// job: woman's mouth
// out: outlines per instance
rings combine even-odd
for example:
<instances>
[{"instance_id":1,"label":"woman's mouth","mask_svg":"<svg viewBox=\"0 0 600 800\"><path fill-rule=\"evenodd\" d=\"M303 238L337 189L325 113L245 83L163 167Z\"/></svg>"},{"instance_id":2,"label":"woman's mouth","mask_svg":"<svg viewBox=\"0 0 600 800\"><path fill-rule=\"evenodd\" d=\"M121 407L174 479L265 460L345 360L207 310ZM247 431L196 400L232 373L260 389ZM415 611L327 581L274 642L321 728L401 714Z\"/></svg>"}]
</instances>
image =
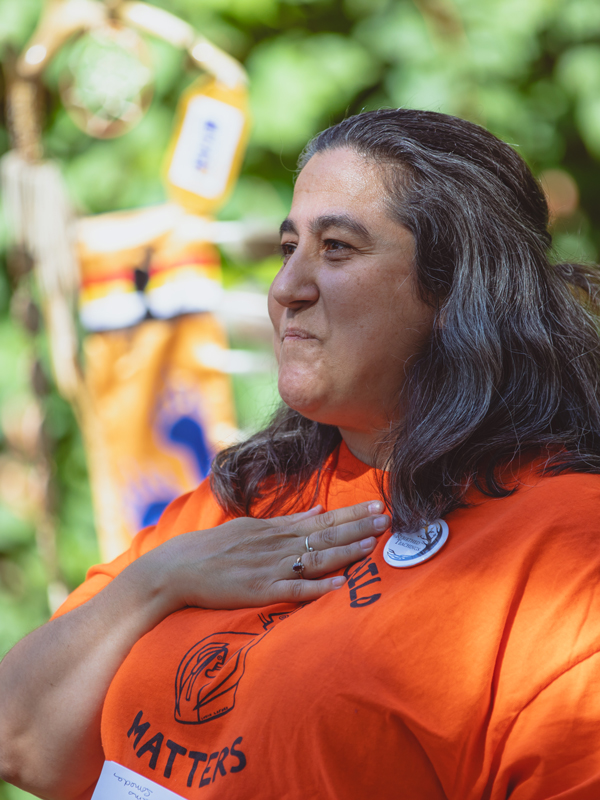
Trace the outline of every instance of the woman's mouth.
<instances>
[{"instance_id":1,"label":"woman's mouth","mask_svg":"<svg viewBox=\"0 0 600 800\"><path fill-rule=\"evenodd\" d=\"M316 337L306 331L301 329L289 328L283 333L282 341L305 340L312 339L316 339Z\"/></svg>"}]
</instances>

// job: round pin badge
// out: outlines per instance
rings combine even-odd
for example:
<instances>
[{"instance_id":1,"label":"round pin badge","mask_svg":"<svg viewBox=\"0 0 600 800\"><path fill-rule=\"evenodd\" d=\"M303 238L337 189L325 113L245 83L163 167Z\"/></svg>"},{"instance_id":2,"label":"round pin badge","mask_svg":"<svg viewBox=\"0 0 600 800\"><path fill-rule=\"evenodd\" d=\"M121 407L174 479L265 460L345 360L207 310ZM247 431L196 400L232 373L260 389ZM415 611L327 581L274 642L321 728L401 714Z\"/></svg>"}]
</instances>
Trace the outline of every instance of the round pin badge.
<instances>
[{"instance_id":1,"label":"round pin badge","mask_svg":"<svg viewBox=\"0 0 600 800\"><path fill-rule=\"evenodd\" d=\"M383 553L385 561L391 566L400 568L411 567L427 560L436 554L444 545L448 539L449 531L448 526L444 520L438 519L415 532L394 532L386 543Z\"/></svg>"}]
</instances>

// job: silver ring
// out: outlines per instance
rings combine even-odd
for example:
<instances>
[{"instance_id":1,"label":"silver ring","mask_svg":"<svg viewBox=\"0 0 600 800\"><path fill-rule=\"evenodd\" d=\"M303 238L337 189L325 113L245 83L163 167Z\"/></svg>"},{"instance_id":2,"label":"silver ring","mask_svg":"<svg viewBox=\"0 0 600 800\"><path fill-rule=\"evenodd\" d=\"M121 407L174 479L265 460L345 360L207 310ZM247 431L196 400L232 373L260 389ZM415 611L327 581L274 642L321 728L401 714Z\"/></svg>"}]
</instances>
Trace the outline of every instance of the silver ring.
<instances>
[{"instance_id":1,"label":"silver ring","mask_svg":"<svg viewBox=\"0 0 600 800\"><path fill-rule=\"evenodd\" d=\"M312 552L315 550L314 549L309 543L309 536L306 536L305 541L306 552Z\"/></svg>"},{"instance_id":2,"label":"silver ring","mask_svg":"<svg viewBox=\"0 0 600 800\"><path fill-rule=\"evenodd\" d=\"M299 556L296 560L292 567L293 571L295 572L298 577L303 577L303 573L306 566L302 563L302 556Z\"/></svg>"}]
</instances>

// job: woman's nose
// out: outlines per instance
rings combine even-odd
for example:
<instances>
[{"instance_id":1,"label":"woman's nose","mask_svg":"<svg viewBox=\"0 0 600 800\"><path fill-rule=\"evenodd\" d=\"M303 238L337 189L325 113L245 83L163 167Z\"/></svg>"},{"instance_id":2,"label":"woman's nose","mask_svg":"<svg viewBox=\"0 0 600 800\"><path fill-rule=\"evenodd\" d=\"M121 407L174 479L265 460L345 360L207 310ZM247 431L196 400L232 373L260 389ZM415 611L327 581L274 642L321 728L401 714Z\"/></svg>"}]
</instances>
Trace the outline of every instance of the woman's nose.
<instances>
[{"instance_id":1,"label":"woman's nose","mask_svg":"<svg viewBox=\"0 0 600 800\"><path fill-rule=\"evenodd\" d=\"M271 285L270 295L279 305L296 310L312 305L318 300L319 292L314 271L311 267L310 260L298 247L282 267Z\"/></svg>"}]
</instances>

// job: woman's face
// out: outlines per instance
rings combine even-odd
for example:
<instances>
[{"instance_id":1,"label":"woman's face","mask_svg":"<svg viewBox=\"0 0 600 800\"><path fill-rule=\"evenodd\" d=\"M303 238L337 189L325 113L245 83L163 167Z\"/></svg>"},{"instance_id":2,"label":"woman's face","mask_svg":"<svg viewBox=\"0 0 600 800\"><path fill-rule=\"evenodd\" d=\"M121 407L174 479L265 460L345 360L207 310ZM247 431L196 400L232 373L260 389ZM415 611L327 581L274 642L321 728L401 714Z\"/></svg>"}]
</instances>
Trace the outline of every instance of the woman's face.
<instances>
[{"instance_id":1,"label":"woman's face","mask_svg":"<svg viewBox=\"0 0 600 800\"><path fill-rule=\"evenodd\" d=\"M269 311L274 328L275 351L279 366L279 391L286 404L310 419L340 427L341 431L373 432L386 429L396 413L397 399L408 361L419 351L432 327L433 311L416 296L413 274L414 242L411 232L390 218L385 206L386 193L378 165L348 149L337 149L314 155L302 170L296 183L291 212L280 228L284 262L269 291Z\"/></svg>"}]
</instances>

